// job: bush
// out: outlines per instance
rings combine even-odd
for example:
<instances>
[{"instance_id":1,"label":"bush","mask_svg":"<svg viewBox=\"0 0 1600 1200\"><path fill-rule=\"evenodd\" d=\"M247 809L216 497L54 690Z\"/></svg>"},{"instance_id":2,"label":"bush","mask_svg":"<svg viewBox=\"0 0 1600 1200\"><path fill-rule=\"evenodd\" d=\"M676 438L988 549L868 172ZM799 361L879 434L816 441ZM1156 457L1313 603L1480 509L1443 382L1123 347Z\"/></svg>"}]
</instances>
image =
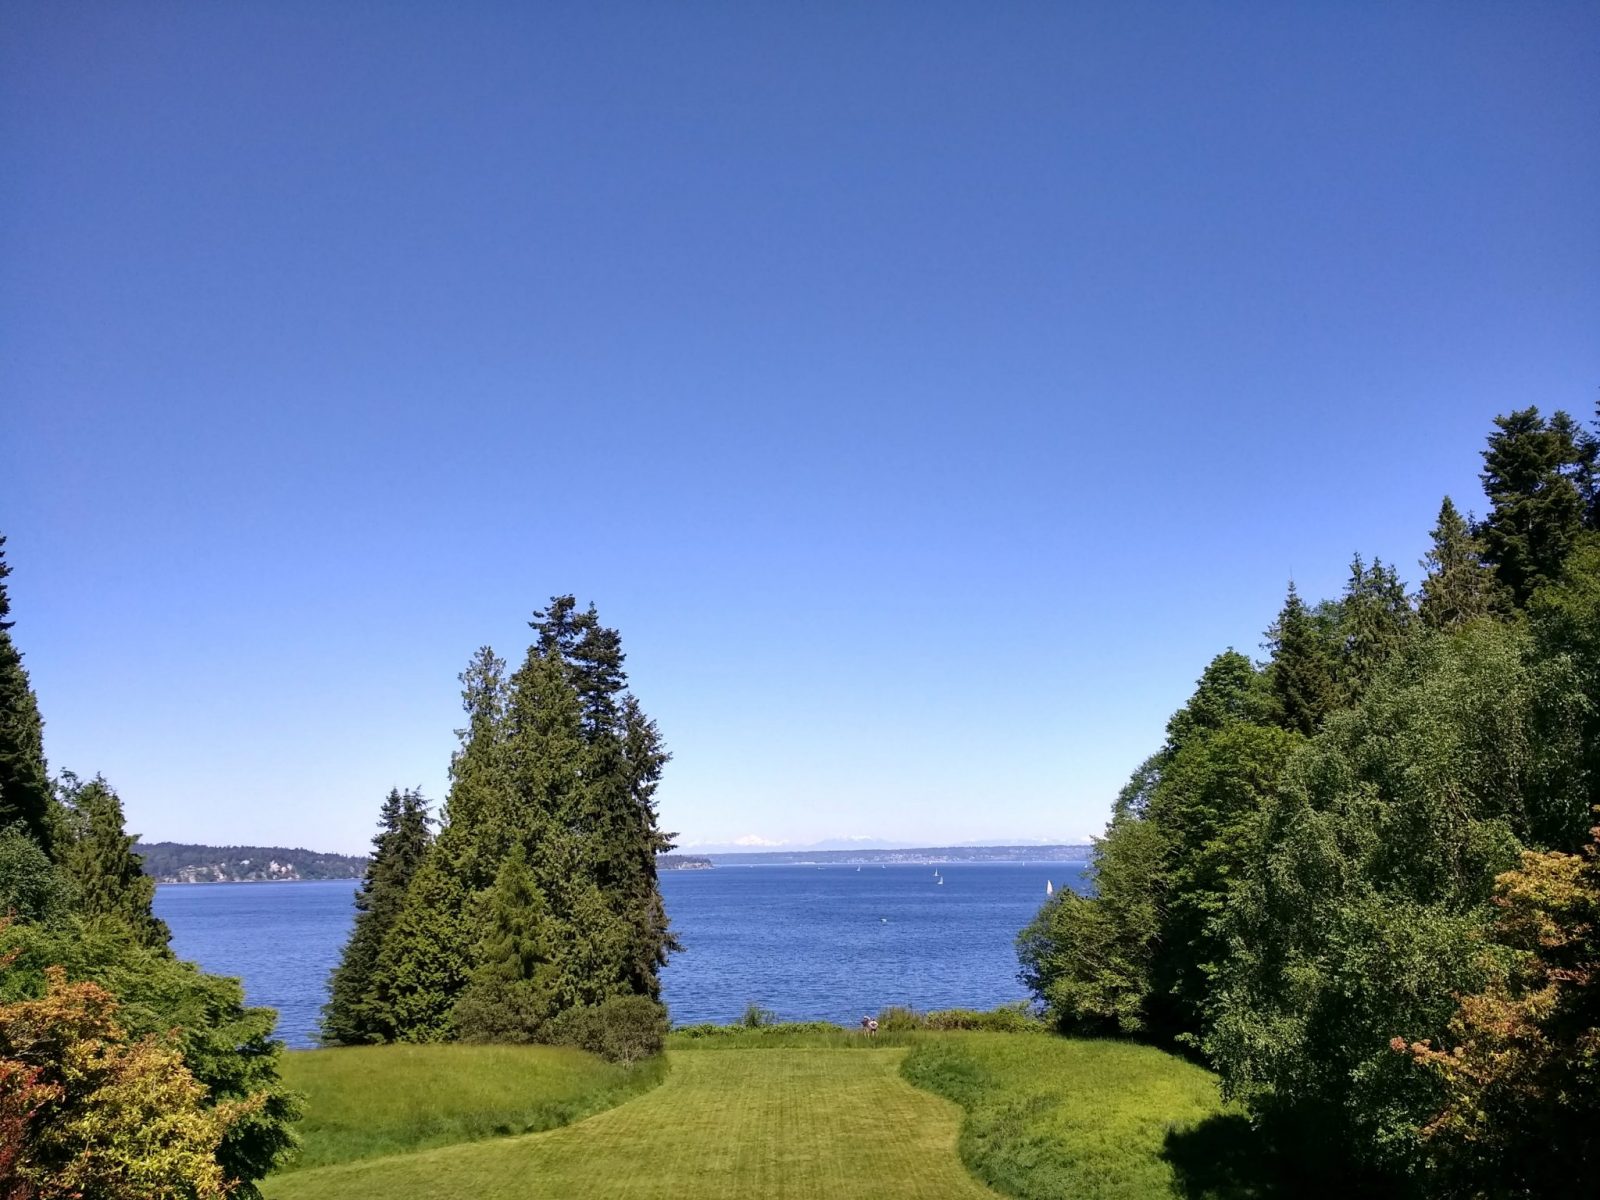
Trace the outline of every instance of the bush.
<instances>
[{"instance_id":1,"label":"bush","mask_svg":"<svg viewBox=\"0 0 1600 1200\"><path fill-rule=\"evenodd\" d=\"M569 1009L558 1016L551 1025L552 1040L559 1044L571 1045L596 1054L612 1062L631 1063L659 1054L663 1047L668 1028L667 1012L659 1002L644 996L620 996L611 998L597 1005Z\"/></svg>"},{"instance_id":2,"label":"bush","mask_svg":"<svg viewBox=\"0 0 1600 1200\"><path fill-rule=\"evenodd\" d=\"M920 1013L908 1007L892 1006L881 1011L878 1018L880 1031L886 1032L971 1030L1012 1033L1043 1031L1046 1027L1026 1001L1001 1006L993 1010L951 1009Z\"/></svg>"},{"instance_id":3,"label":"bush","mask_svg":"<svg viewBox=\"0 0 1600 1200\"><path fill-rule=\"evenodd\" d=\"M755 1029L773 1026L779 1024L779 1017L775 1011L763 1007L752 1000L746 1007L739 1023L740 1027L747 1029Z\"/></svg>"}]
</instances>

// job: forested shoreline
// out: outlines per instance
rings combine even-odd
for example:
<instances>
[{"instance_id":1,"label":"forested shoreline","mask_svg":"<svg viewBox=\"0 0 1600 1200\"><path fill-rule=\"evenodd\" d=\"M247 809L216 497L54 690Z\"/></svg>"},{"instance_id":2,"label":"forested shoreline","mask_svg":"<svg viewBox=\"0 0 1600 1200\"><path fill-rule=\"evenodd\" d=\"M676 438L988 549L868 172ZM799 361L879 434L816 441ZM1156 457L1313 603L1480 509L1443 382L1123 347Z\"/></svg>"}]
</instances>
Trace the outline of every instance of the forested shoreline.
<instances>
[{"instance_id":1,"label":"forested shoreline","mask_svg":"<svg viewBox=\"0 0 1600 1200\"><path fill-rule=\"evenodd\" d=\"M1523 409L1497 419L1482 458L1486 514L1476 521L1443 499L1417 591L1409 593L1395 566L1355 556L1342 596L1308 603L1291 583L1258 662L1230 647L1209 662L1158 750L1133 772L1097 845L1092 895L1058 894L1018 940L1025 979L1060 1030L1144 1038L1200 1058L1220 1073L1225 1095L1242 1103L1302 1183L1332 1179L1376 1193L1428 1196L1552 1196L1585 1194L1600 1170L1600 817L1600 439L1566 414Z\"/></svg>"}]
</instances>

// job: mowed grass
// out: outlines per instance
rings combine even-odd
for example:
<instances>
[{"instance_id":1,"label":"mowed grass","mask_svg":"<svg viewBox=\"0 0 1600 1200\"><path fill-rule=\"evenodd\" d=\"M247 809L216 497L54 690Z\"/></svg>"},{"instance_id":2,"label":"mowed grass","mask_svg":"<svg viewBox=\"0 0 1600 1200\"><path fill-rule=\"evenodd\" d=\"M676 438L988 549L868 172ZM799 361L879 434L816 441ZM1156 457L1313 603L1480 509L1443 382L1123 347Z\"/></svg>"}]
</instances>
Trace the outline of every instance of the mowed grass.
<instances>
[{"instance_id":1,"label":"mowed grass","mask_svg":"<svg viewBox=\"0 0 1600 1200\"><path fill-rule=\"evenodd\" d=\"M267 1180L266 1193L274 1200L626 1200L992 1200L995 1195L971 1177L956 1154L961 1112L954 1103L909 1085L899 1072L906 1049L763 1048L755 1049L673 1049L668 1056L670 1071L664 1084L621 1106L558 1130L292 1173Z\"/></svg>"},{"instance_id":2,"label":"mowed grass","mask_svg":"<svg viewBox=\"0 0 1600 1200\"><path fill-rule=\"evenodd\" d=\"M666 1070L660 1059L627 1069L573 1048L543 1046L389 1045L290 1052L283 1057L285 1082L307 1096L306 1115L297 1127L304 1143L291 1171L486 1138L552 1129L623 1101L661 1082Z\"/></svg>"},{"instance_id":3,"label":"mowed grass","mask_svg":"<svg viewBox=\"0 0 1600 1200\"><path fill-rule=\"evenodd\" d=\"M1243 1120L1222 1105L1214 1076L1202 1068L1153 1048L1125 1042L1068 1039L1038 1034L968 1033L922 1038L902 1066L907 1079L961 1105L965 1112L959 1145L961 1156L976 1175L1003 1193L1026 1200L1146 1200L1169 1197L1235 1197L1257 1193L1241 1185L1233 1165L1249 1132ZM1212 1161L1227 1150L1229 1162Z\"/></svg>"}]
</instances>

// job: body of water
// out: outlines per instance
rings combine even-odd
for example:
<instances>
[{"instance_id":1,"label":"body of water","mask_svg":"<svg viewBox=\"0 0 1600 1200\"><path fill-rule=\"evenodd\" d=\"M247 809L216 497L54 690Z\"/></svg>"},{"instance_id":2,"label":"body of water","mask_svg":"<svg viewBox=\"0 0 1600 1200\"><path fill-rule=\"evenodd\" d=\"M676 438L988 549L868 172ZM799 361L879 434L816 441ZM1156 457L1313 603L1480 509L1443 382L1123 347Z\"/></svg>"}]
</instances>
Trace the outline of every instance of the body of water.
<instances>
[{"instance_id":1,"label":"body of water","mask_svg":"<svg viewBox=\"0 0 1600 1200\"><path fill-rule=\"evenodd\" d=\"M1018 980L1014 939L1045 899L1045 884L1081 886L1084 863L1033 864L862 865L722 867L711 870L662 872L661 886L673 928L684 947L663 972L663 994L675 1024L734 1021L752 1001L790 1020L827 1019L849 1024L892 1003L920 1009L993 1006L1026 997ZM158 888L154 910L172 929L174 951L213 972L241 977L249 1001L279 1010L279 1035L295 1047L313 1044L327 983L353 922L353 881L269 884L164 885Z\"/></svg>"}]
</instances>

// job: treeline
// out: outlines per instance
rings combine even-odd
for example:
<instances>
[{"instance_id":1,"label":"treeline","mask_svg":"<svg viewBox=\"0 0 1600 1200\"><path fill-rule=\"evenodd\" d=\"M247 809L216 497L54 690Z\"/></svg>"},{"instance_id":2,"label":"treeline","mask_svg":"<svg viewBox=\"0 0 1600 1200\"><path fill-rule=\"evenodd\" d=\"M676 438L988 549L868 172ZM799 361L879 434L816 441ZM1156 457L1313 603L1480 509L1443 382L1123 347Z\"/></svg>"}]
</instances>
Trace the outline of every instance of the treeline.
<instances>
[{"instance_id":1,"label":"treeline","mask_svg":"<svg viewBox=\"0 0 1600 1200\"><path fill-rule=\"evenodd\" d=\"M1547 419L1532 407L1497 419L1482 458L1487 515L1474 521L1443 500L1418 591L1410 594L1392 565L1354 558L1342 596L1308 604L1291 584L1258 663L1230 648L1209 663L1158 750L1133 773L1097 846L1092 897L1065 893L1048 903L1018 942L1026 981L1061 1028L1148 1037L1205 1058L1300 1175L1369 1194L1500 1197L1588 1195L1600 1184L1600 832L1592 828L1600 785L1600 440L1562 412Z\"/></svg>"},{"instance_id":2,"label":"treeline","mask_svg":"<svg viewBox=\"0 0 1600 1200\"><path fill-rule=\"evenodd\" d=\"M442 1040L567 1041L623 1058L658 1048L666 1023L657 974L675 945L657 885L657 856L673 848L657 824L654 796L667 757L657 727L628 690L620 636L569 596L559 596L529 622L537 637L514 672L489 648L480 649L460 677L466 721L451 766L451 786L435 836L421 794L394 790L382 805L372 860L359 893L357 922L331 983L322 1036L329 1043Z\"/></svg>"},{"instance_id":3,"label":"treeline","mask_svg":"<svg viewBox=\"0 0 1600 1200\"><path fill-rule=\"evenodd\" d=\"M160 882L232 882L278 880L335 880L360 878L368 865L367 857L314 852L300 848L246 846L212 846L163 842L146 843L141 840L134 845L146 873Z\"/></svg>"},{"instance_id":4,"label":"treeline","mask_svg":"<svg viewBox=\"0 0 1600 1200\"><path fill-rule=\"evenodd\" d=\"M43 722L20 654L12 639L4 539L0 537L0 1196L147 1200L151 1196L258 1197L256 1182L293 1149L298 1102L280 1083L272 1009L246 1008L238 981L205 974L170 952L167 929L150 911L154 888L125 829L121 800L103 778L83 780L67 771L52 779L43 753Z\"/></svg>"}]
</instances>

